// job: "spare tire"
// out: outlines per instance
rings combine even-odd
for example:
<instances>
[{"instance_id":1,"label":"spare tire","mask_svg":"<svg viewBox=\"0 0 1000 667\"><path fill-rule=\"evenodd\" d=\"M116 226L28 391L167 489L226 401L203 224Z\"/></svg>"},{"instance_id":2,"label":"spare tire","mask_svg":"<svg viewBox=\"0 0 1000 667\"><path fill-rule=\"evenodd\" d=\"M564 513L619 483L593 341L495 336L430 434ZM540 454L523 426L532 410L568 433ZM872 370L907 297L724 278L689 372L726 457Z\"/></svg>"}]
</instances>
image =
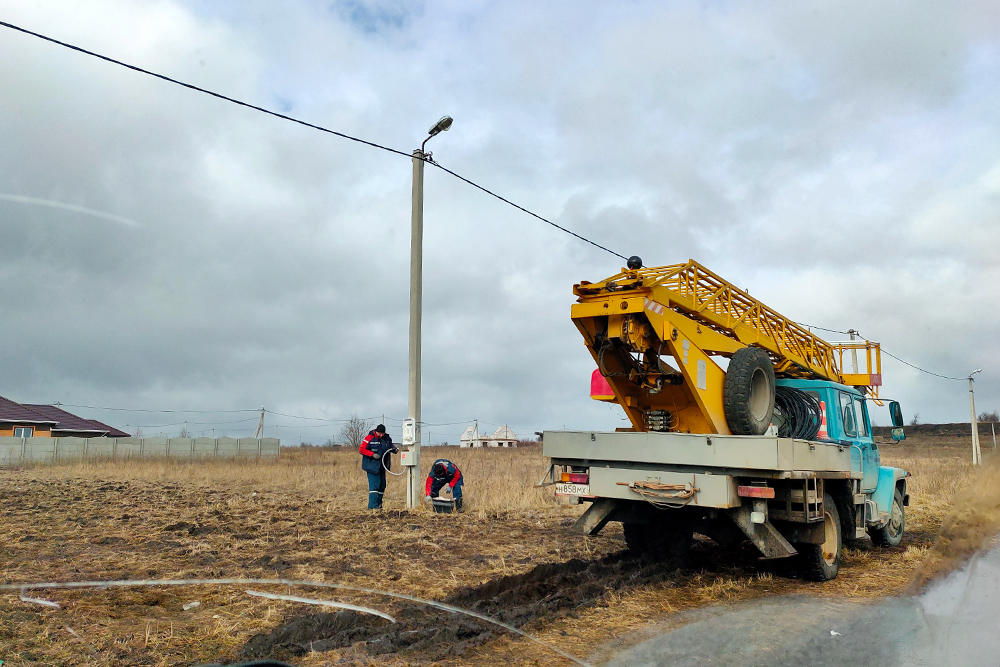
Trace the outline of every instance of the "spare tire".
<instances>
[{"instance_id":1,"label":"spare tire","mask_svg":"<svg viewBox=\"0 0 1000 667\"><path fill-rule=\"evenodd\" d=\"M724 385L724 409L727 422L731 432L736 435L761 435L765 433L772 420L774 408L776 387L774 370L770 358L764 350L754 347L747 347L739 350L733 354L727 370Z\"/></svg>"}]
</instances>

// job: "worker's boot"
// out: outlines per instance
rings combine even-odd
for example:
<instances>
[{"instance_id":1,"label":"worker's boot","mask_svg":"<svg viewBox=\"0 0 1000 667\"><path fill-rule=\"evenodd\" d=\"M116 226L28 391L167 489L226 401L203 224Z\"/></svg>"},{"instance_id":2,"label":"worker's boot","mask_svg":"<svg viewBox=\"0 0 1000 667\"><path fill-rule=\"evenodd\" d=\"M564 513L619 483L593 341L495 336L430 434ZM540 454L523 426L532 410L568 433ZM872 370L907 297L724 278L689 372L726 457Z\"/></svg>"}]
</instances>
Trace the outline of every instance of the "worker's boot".
<instances>
[{"instance_id":1,"label":"worker's boot","mask_svg":"<svg viewBox=\"0 0 1000 667\"><path fill-rule=\"evenodd\" d=\"M463 510L463 501L462 497L454 498L455 508L458 512L462 512Z\"/></svg>"}]
</instances>

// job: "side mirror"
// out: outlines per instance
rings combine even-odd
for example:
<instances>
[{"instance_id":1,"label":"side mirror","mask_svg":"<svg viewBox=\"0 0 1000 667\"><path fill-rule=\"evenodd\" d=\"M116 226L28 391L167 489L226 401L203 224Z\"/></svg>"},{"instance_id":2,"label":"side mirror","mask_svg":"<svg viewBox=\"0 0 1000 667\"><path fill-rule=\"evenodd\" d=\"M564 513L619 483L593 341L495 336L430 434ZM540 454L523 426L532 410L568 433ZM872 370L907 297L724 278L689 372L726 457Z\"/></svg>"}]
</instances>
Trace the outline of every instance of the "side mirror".
<instances>
[{"instance_id":1,"label":"side mirror","mask_svg":"<svg viewBox=\"0 0 1000 667\"><path fill-rule=\"evenodd\" d=\"M894 441L900 441L905 440L905 435L903 427L894 427L891 432L891 436Z\"/></svg>"},{"instance_id":2,"label":"side mirror","mask_svg":"<svg viewBox=\"0 0 1000 667\"><path fill-rule=\"evenodd\" d=\"M902 427L904 424L901 408L899 403L895 401L889 402L889 408L892 425L895 427Z\"/></svg>"}]
</instances>

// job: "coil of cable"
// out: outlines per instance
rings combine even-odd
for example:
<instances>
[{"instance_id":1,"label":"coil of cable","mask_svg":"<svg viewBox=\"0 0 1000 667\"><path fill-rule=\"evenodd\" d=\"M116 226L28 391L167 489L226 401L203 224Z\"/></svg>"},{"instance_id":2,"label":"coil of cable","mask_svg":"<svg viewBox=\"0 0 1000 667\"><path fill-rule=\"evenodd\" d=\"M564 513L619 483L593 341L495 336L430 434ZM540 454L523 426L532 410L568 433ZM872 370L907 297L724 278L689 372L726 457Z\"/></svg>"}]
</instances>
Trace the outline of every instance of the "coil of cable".
<instances>
[{"instance_id":1,"label":"coil of cable","mask_svg":"<svg viewBox=\"0 0 1000 667\"><path fill-rule=\"evenodd\" d=\"M821 421L821 408L819 399L814 395L792 387L780 386L776 388L775 401L776 422L779 422L778 436L809 440L815 440Z\"/></svg>"}]
</instances>

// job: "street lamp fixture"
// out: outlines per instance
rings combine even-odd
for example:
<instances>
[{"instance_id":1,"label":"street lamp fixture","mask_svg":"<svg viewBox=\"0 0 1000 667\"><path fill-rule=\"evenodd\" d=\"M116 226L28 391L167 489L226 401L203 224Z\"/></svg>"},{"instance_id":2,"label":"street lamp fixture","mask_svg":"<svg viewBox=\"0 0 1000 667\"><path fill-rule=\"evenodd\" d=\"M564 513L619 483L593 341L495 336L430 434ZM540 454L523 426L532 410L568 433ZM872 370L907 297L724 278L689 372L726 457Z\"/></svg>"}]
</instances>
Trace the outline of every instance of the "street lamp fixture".
<instances>
[{"instance_id":1,"label":"street lamp fixture","mask_svg":"<svg viewBox=\"0 0 1000 667\"><path fill-rule=\"evenodd\" d=\"M436 122L428 131L428 136L422 144L420 151L424 154L424 149L426 144L431 138L444 131L446 131L453 125L453 119L449 116L444 116Z\"/></svg>"},{"instance_id":2,"label":"street lamp fixture","mask_svg":"<svg viewBox=\"0 0 1000 667\"><path fill-rule=\"evenodd\" d=\"M411 224L411 255L410 278L408 410L408 418L404 424L403 444L407 447L404 463L407 468L407 508L419 507L423 490L420 485L421 363L422 285L423 190L424 167L431 154L425 152L426 143L433 137L449 129L453 123L451 116L444 116L431 127L420 149L413 151L413 174Z\"/></svg>"}]
</instances>

